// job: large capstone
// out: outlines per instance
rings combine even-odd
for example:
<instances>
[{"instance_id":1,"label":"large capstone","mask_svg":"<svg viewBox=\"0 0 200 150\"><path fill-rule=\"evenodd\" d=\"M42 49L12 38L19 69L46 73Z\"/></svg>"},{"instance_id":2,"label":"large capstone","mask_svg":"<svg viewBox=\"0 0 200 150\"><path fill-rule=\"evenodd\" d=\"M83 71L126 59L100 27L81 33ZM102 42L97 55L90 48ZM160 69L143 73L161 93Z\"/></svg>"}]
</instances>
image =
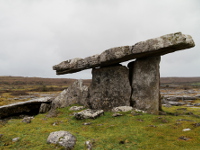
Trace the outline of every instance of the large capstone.
<instances>
[{"instance_id":1,"label":"large capstone","mask_svg":"<svg viewBox=\"0 0 200 150\"><path fill-rule=\"evenodd\" d=\"M179 50L190 48L195 46L194 42L191 36L182 34L181 32L177 32L179 33L174 33L165 35L160 37L151 39L144 41L139 42L134 45L130 46L124 46L111 48L104 51L100 54L99 54L84 58L76 58L64 61L57 65L53 66L53 68L59 76L59 74L64 74L77 72L85 69L97 67L102 66L107 66L137 58L151 57L158 56L173 52Z\"/></svg>"},{"instance_id":2,"label":"large capstone","mask_svg":"<svg viewBox=\"0 0 200 150\"><path fill-rule=\"evenodd\" d=\"M90 108L95 109L111 110L113 107L130 105L130 101L131 89L129 82L129 71L127 67L119 65L114 65L116 66L112 66L95 69L95 67L92 71L92 82L89 88L89 93L88 104Z\"/></svg>"},{"instance_id":3,"label":"large capstone","mask_svg":"<svg viewBox=\"0 0 200 150\"><path fill-rule=\"evenodd\" d=\"M131 68L132 72L133 73L130 73L132 77L131 79L132 81L131 86L132 84L132 92L131 103L135 108L146 111L153 114L158 114L160 107L160 75L159 68L160 60L160 56L156 56L158 57L150 57L146 58L138 59L134 62L129 63L129 68Z\"/></svg>"}]
</instances>

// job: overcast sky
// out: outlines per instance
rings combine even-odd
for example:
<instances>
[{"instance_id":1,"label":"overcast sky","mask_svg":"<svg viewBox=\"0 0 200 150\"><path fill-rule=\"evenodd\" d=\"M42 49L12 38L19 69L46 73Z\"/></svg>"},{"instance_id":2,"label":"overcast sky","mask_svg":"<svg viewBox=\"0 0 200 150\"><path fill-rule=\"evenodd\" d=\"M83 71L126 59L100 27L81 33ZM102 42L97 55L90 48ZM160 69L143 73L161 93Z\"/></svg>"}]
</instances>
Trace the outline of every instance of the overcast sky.
<instances>
[{"instance_id":1,"label":"overcast sky","mask_svg":"<svg viewBox=\"0 0 200 150\"><path fill-rule=\"evenodd\" d=\"M162 56L160 67L161 76L165 77L172 76L179 76L183 77L194 76L200 76L200 0L108 0L20 0L0 0L0 76L7 75L15 76L46 77L77 78L91 78L91 70L83 71L73 74L57 76L54 70L52 70L52 66L57 64L62 61L78 57L82 58L96 54L99 54L105 50L113 47L129 45L133 45L138 42L157 37L167 34L176 32L180 32L191 35L195 42L196 46L190 49L169 54Z\"/></svg>"}]
</instances>

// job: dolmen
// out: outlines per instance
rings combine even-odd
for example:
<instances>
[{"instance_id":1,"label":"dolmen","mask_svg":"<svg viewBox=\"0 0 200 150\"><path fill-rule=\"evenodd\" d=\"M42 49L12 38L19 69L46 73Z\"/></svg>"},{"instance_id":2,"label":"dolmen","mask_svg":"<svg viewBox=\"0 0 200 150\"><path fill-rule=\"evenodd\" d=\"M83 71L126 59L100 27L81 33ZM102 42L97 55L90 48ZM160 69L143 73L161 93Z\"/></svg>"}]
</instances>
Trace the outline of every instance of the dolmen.
<instances>
[{"instance_id":1,"label":"dolmen","mask_svg":"<svg viewBox=\"0 0 200 150\"><path fill-rule=\"evenodd\" d=\"M87 99L84 95L84 100L83 104L92 109L97 109L110 110L114 107L123 106L131 106L137 109L145 111L151 114L158 114L161 109L160 92L160 66L161 56L170 53L180 50L191 48L195 46L194 42L191 36L183 34L180 32L178 32L151 39L144 41L139 42L134 45L130 46L124 46L107 49L100 54L84 58L76 58L64 61L57 65L53 66L53 69L56 70L57 75L67 74L72 73L78 72L87 69L92 68L92 80L91 84L88 89ZM124 66L119 63L131 60L128 64L128 66Z\"/></svg>"}]
</instances>

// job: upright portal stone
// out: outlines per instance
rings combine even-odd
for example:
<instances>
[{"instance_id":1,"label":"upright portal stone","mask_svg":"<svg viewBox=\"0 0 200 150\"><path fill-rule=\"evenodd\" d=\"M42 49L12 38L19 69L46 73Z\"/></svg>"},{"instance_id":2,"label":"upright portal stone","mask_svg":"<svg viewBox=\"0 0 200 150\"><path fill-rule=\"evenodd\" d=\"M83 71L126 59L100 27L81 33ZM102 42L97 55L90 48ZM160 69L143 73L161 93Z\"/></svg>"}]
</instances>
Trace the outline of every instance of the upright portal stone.
<instances>
[{"instance_id":1,"label":"upright portal stone","mask_svg":"<svg viewBox=\"0 0 200 150\"><path fill-rule=\"evenodd\" d=\"M95 109L111 110L113 107L130 105L130 101L131 89L129 82L128 76L129 72L127 67L119 65L115 65L117 66L102 67L104 68L94 69L92 71L92 82L89 89L89 103L90 108Z\"/></svg>"},{"instance_id":2,"label":"upright portal stone","mask_svg":"<svg viewBox=\"0 0 200 150\"><path fill-rule=\"evenodd\" d=\"M156 56L158 57L151 57L138 59L134 62L129 64L129 68L133 67L132 68L132 99L132 105L138 109L143 110L149 112L147 113L158 114L159 112L160 94L159 90L160 84L160 74L159 70L160 56Z\"/></svg>"}]
</instances>

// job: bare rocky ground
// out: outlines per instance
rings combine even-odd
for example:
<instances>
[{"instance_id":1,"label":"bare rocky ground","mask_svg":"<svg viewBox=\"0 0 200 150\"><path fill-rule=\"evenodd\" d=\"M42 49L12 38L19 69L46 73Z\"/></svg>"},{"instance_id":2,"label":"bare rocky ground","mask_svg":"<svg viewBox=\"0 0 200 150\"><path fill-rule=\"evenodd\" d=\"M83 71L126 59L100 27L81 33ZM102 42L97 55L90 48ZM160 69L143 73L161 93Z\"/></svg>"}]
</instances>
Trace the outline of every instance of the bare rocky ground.
<instances>
[{"instance_id":1,"label":"bare rocky ground","mask_svg":"<svg viewBox=\"0 0 200 150\"><path fill-rule=\"evenodd\" d=\"M197 89L192 88L188 89L172 89L164 88L166 89L162 89L160 90L162 102L162 104L166 105L164 104L167 104L177 106L185 105L188 106L200 106L200 90L199 88Z\"/></svg>"}]
</instances>

